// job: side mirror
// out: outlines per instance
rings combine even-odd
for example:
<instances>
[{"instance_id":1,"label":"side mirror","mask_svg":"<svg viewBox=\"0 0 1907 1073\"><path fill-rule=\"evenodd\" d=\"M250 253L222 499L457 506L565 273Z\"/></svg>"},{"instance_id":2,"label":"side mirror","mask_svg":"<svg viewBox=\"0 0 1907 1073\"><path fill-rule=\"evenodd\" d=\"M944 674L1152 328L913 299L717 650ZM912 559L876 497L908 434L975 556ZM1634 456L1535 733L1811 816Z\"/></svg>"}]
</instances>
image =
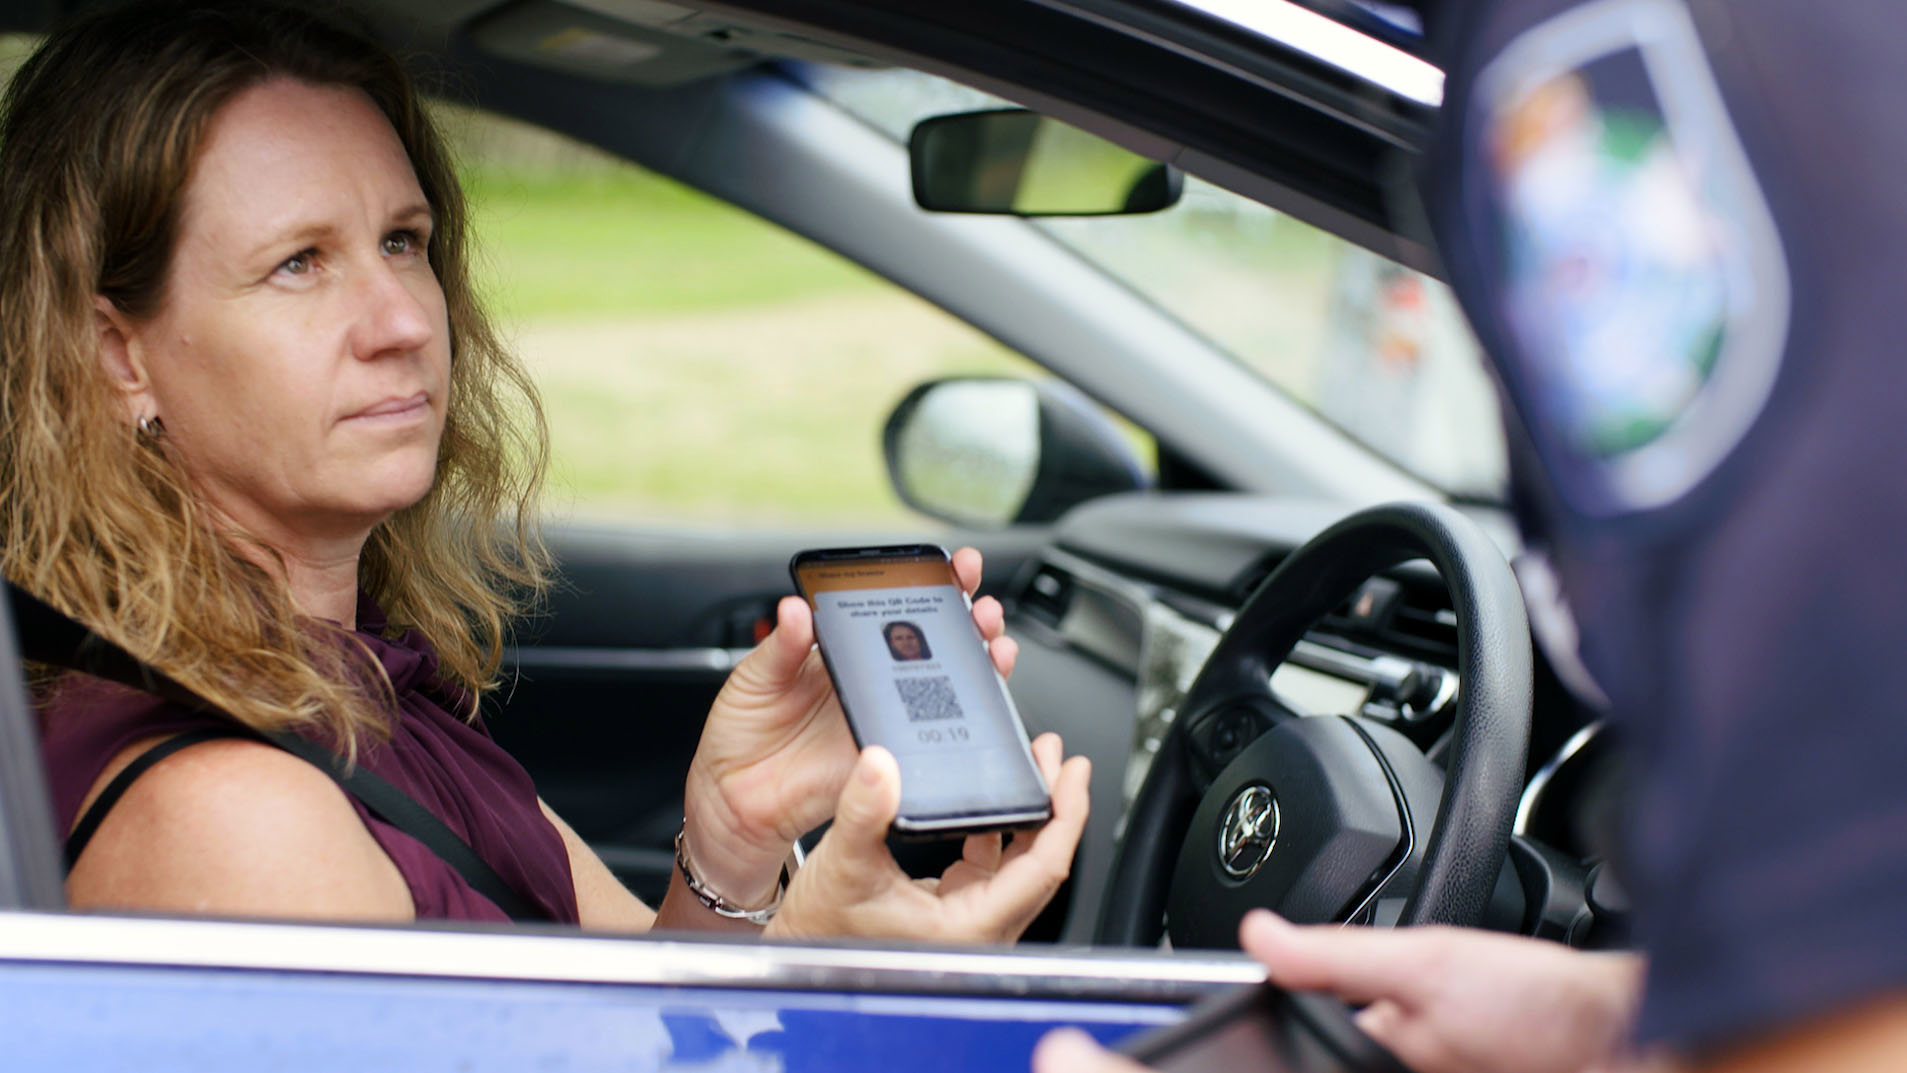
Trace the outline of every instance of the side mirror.
<instances>
[{"instance_id":1,"label":"side mirror","mask_svg":"<svg viewBox=\"0 0 1907 1073\"><path fill-rule=\"evenodd\" d=\"M1175 169L1139 155L1085 131L1021 108L944 115L925 120L913 127L909 147L915 200L920 207L933 211L1031 216L1072 216L1134 214L1158 211L1178 202L1183 176Z\"/></svg>"},{"instance_id":2,"label":"side mirror","mask_svg":"<svg viewBox=\"0 0 1907 1073\"><path fill-rule=\"evenodd\" d=\"M953 378L922 383L905 397L884 426L883 442L891 481L903 502L929 515L961 525L996 528L1019 522L1049 522L1079 503L1101 495L1145 489L1150 483L1140 459L1109 419L1077 392L1062 384L986 378Z\"/></svg>"}]
</instances>

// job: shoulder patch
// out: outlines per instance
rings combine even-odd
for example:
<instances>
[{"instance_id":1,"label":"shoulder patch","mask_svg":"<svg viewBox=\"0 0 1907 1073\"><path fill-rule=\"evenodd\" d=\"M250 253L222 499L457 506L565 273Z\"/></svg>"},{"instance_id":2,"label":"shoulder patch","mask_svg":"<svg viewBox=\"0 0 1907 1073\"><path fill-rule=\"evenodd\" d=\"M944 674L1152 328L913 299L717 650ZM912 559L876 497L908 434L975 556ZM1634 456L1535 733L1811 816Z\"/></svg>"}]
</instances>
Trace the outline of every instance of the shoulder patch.
<instances>
[{"instance_id":1,"label":"shoulder patch","mask_svg":"<svg viewBox=\"0 0 1907 1073\"><path fill-rule=\"evenodd\" d=\"M1787 266L1773 218L1743 150L1689 14L1678 0L1596 0L1523 32L1479 73L1471 100L1481 167L1499 223L1497 308L1517 352L1511 359L1533 437L1565 500L1586 514L1611 515L1658 508L1682 496L1726 458L1764 409L1785 350L1790 298Z\"/></svg>"}]
</instances>

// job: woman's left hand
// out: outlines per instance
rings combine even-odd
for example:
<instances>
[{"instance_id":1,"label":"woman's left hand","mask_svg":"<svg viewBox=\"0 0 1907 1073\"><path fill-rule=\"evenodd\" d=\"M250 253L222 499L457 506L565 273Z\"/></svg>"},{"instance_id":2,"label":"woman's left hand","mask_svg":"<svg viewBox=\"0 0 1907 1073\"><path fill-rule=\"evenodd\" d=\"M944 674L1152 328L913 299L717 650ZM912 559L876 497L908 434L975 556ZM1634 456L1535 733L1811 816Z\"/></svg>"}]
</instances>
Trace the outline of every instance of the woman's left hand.
<instances>
[{"instance_id":1,"label":"woman's left hand","mask_svg":"<svg viewBox=\"0 0 1907 1073\"><path fill-rule=\"evenodd\" d=\"M811 609L804 599L789 596L779 603L775 630L733 670L713 705L685 784L684 803L689 851L700 878L719 891L746 903L754 893L771 892L793 841L829 819L858 753L828 674L816 650ZM972 613L1001 675L1010 675L1018 648L1004 633L1004 611L993 597L975 599ZM963 547L951 557L958 582L970 596L980 584L982 563L979 551Z\"/></svg>"},{"instance_id":2,"label":"woman's left hand","mask_svg":"<svg viewBox=\"0 0 1907 1073\"><path fill-rule=\"evenodd\" d=\"M1062 742L1056 734L1044 734L1032 743L1034 755L1051 792L1052 818L1037 830L1015 832L1008 843L999 832L967 836L962 857L937 879L911 879L898 867L886 845L887 832L897 813L901 792L899 768L893 756L879 746L865 749L842 791L832 826L795 877L767 934L781 939L850 936L954 942L1011 942L1024 931L1067 877L1088 811L1089 761L1081 756L1062 762Z\"/></svg>"}]
</instances>

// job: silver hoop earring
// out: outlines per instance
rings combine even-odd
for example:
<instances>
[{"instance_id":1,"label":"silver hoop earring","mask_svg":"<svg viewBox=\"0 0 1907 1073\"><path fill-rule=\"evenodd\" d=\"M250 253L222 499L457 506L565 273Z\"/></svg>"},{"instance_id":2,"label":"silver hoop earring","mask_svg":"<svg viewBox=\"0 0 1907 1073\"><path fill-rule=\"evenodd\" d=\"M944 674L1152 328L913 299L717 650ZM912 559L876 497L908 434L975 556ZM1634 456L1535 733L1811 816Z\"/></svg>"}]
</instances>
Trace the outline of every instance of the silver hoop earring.
<instances>
[{"instance_id":1,"label":"silver hoop earring","mask_svg":"<svg viewBox=\"0 0 1907 1073\"><path fill-rule=\"evenodd\" d=\"M161 418L156 415L146 415L139 418L136 423L137 432L140 438L149 442L155 442L163 436L165 430Z\"/></svg>"}]
</instances>

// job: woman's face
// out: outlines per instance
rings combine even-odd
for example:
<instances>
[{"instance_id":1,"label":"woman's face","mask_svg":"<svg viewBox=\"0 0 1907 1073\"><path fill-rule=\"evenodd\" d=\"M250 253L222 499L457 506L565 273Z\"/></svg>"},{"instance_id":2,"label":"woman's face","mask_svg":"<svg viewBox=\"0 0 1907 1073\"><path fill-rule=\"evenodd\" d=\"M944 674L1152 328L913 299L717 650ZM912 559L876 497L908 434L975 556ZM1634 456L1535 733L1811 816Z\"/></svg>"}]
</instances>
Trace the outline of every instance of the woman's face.
<instances>
[{"instance_id":1,"label":"woman's face","mask_svg":"<svg viewBox=\"0 0 1907 1073\"><path fill-rule=\"evenodd\" d=\"M376 105L357 91L280 79L260 84L236 96L215 115L185 194L179 232L160 311L148 321L131 321L105 310L117 329L104 332L107 361L118 370L135 416L160 416L166 442L208 504L238 529L286 553L364 537L377 522L420 499L432 484L447 402L450 354L445 299L426 254L432 215L401 143Z\"/></svg>"},{"instance_id":2,"label":"woman's face","mask_svg":"<svg viewBox=\"0 0 1907 1073\"><path fill-rule=\"evenodd\" d=\"M911 628L900 626L889 631L889 641L895 658L902 660L916 660L921 658L921 641L919 635Z\"/></svg>"}]
</instances>

